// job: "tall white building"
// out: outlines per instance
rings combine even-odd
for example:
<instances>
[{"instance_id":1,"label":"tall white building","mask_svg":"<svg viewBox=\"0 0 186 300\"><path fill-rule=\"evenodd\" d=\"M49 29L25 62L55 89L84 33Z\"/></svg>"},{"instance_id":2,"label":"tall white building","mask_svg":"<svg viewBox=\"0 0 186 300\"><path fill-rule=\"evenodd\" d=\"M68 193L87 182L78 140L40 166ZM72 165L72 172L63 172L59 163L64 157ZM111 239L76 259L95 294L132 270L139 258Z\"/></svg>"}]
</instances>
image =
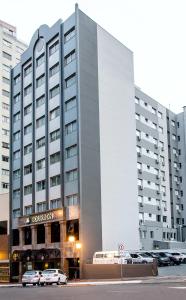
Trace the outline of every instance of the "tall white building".
<instances>
[{"instance_id":1,"label":"tall white building","mask_svg":"<svg viewBox=\"0 0 186 300\"><path fill-rule=\"evenodd\" d=\"M16 34L16 27L8 24L0 20L0 194L9 192L9 129L10 100L10 69L16 65L20 61L20 57L26 48L26 44L17 39Z\"/></svg>"}]
</instances>

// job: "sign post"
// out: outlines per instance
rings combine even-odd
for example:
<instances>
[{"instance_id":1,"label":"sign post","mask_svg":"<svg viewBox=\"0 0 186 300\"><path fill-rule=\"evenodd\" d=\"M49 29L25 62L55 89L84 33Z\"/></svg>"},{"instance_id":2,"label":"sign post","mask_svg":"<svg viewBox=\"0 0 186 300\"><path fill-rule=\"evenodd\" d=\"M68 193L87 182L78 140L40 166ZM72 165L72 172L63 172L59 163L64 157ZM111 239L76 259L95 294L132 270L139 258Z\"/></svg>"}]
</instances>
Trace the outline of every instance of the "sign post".
<instances>
[{"instance_id":1,"label":"sign post","mask_svg":"<svg viewBox=\"0 0 186 300\"><path fill-rule=\"evenodd\" d=\"M120 263L121 269L120 267L121 281L123 277L122 264L122 259L124 255L124 245L125 244L121 243L119 244L118 245L118 253L120 257Z\"/></svg>"}]
</instances>

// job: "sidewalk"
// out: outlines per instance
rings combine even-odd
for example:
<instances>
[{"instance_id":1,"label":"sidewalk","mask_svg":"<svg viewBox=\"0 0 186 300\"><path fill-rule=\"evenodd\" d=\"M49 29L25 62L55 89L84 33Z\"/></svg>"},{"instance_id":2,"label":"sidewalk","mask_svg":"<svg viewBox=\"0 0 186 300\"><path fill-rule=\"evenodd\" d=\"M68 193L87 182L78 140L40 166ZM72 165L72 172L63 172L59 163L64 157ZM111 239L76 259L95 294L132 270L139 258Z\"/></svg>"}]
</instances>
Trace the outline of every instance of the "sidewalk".
<instances>
[{"instance_id":1,"label":"sidewalk","mask_svg":"<svg viewBox=\"0 0 186 300\"><path fill-rule=\"evenodd\" d=\"M159 276L155 277L146 277L136 278L130 279L132 278L128 278L121 280L85 280L69 281L67 285L61 285L58 287L66 287L95 286L111 285L140 284L156 284L175 283L184 283L184 281L186 285L186 276L166 276L162 277ZM0 288L7 288L22 287L22 285L20 284L2 283L1 285L0 283Z\"/></svg>"}]
</instances>

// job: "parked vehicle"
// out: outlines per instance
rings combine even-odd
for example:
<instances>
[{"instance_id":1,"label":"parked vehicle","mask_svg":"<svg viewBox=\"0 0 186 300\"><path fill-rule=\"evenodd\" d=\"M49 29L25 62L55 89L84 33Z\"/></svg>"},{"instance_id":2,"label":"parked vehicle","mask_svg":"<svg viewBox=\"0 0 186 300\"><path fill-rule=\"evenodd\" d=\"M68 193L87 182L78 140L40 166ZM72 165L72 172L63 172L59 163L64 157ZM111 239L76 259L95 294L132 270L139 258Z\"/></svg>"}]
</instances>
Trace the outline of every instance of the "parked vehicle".
<instances>
[{"instance_id":1,"label":"parked vehicle","mask_svg":"<svg viewBox=\"0 0 186 300\"><path fill-rule=\"evenodd\" d=\"M49 285L50 284L56 283L57 285L62 284L67 284L68 280L68 278L67 276L62 270L58 269L47 269L42 272L43 277L41 277L41 281L40 279L41 284L45 284L45 283Z\"/></svg>"},{"instance_id":2,"label":"parked vehicle","mask_svg":"<svg viewBox=\"0 0 186 300\"><path fill-rule=\"evenodd\" d=\"M182 253L176 252L172 252L174 251L170 252L169 252L175 259L176 262L178 262L178 264L181 264L183 260L183 258L181 254Z\"/></svg>"},{"instance_id":3,"label":"parked vehicle","mask_svg":"<svg viewBox=\"0 0 186 300\"><path fill-rule=\"evenodd\" d=\"M32 271L27 271L23 274L22 279L22 286L24 287L28 284L38 285L40 284L40 280L42 275L42 271L36 270L30 270Z\"/></svg>"},{"instance_id":4,"label":"parked vehicle","mask_svg":"<svg viewBox=\"0 0 186 300\"><path fill-rule=\"evenodd\" d=\"M181 263L181 262L180 258L179 258L175 256L171 254L173 253L166 252L162 252L158 254L162 255L166 255L164 256L169 257L170 261L170 265L180 265Z\"/></svg>"},{"instance_id":5,"label":"parked vehicle","mask_svg":"<svg viewBox=\"0 0 186 300\"><path fill-rule=\"evenodd\" d=\"M132 263L132 258L129 252L128 251L124 251L123 253L123 257L120 257L118 251L101 251L99 252L95 252L93 258L93 264L121 264L122 261L122 264L127 264Z\"/></svg>"},{"instance_id":6,"label":"parked vehicle","mask_svg":"<svg viewBox=\"0 0 186 300\"><path fill-rule=\"evenodd\" d=\"M130 253L131 257L132 257L132 261L134 264L137 263L145 263L143 264L151 263L153 262L153 258L150 256L149 256L145 253Z\"/></svg>"},{"instance_id":7,"label":"parked vehicle","mask_svg":"<svg viewBox=\"0 0 186 300\"><path fill-rule=\"evenodd\" d=\"M182 258L182 263L186 264L186 252L180 252L180 254Z\"/></svg>"},{"instance_id":8,"label":"parked vehicle","mask_svg":"<svg viewBox=\"0 0 186 300\"><path fill-rule=\"evenodd\" d=\"M159 255L159 253L150 252L146 252L147 255L152 256L155 260L156 258L157 263L159 267L163 266L167 266L170 265L170 261L169 257L165 256L166 257Z\"/></svg>"}]
</instances>

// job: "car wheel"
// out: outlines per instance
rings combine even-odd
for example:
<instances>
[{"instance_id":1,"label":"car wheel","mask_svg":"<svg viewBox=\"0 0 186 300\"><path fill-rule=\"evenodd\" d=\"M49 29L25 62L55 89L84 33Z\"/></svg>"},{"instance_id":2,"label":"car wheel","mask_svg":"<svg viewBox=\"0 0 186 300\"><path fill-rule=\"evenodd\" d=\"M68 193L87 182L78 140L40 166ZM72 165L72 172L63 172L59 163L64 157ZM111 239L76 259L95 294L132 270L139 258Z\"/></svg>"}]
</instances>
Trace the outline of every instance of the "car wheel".
<instances>
[{"instance_id":1,"label":"car wheel","mask_svg":"<svg viewBox=\"0 0 186 300\"><path fill-rule=\"evenodd\" d=\"M22 286L25 287L26 287L26 283L22 283Z\"/></svg>"},{"instance_id":2,"label":"car wheel","mask_svg":"<svg viewBox=\"0 0 186 300\"><path fill-rule=\"evenodd\" d=\"M170 266L173 266L174 264L174 262L172 260L170 263Z\"/></svg>"},{"instance_id":3,"label":"car wheel","mask_svg":"<svg viewBox=\"0 0 186 300\"><path fill-rule=\"evenodd\" d=\"M147 261L142 261L142 264L147 264Z\"/></svg>"},{"instance_id":4,"label":"car wheel","mask_svg":"<svg viewBox=\"0 0 186 300\"><path fill-rule=\"evenodd\" d=\"M64 284L67 285L68 281L68 279L66 277Z\"/></svg>"},{"instance_id":5,"label":"car wheel","mask_svg":"<svg viewBox=\"0 0 186 300\"><path fill-rule=\"evenodd\" d=\"M58 278L57 285L60 285L60 278Z\"/></svg>"},{"instance_id":6,"label":"car wheel","mask_svg":"<svg viewBox=\"0 0 186 300\"><path fill-rule=\"evenodd\" d=\"M42 286L44 286L44 282L43 282L39 284Z\"/></svg>"},{"instance_id":7,"label":"car wheel","mask_svg":"<svg viewBox=\"0 0 186 300\"><path fill-rule=\"evenodd\" d=\"M33 286L36 286L36 283L33 283Z\"/></svg>"}]
</instances>

